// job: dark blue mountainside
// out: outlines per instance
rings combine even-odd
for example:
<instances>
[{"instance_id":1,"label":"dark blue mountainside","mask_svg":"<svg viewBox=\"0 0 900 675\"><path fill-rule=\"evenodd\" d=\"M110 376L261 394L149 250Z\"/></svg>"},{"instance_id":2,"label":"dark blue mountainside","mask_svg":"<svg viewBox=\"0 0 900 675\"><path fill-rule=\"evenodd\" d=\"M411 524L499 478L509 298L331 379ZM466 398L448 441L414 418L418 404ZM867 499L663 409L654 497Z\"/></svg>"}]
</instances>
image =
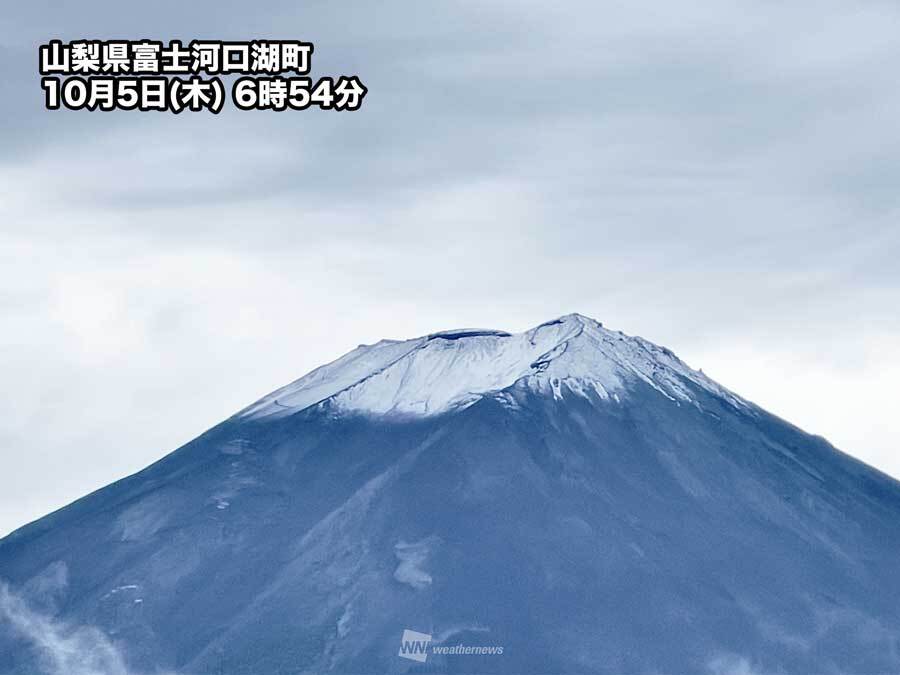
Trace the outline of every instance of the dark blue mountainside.
<instances>
[{"instance_id":1,"label":"dark blue mountainside","mask_svg":"<svg viewBox=\"0 0 900 675\"><path fill-rule=\"evenodd\" d=\"M247 675L314 673L814 673L879 674L900 672L900 484L725 390L663 349L573 314L516 336L496 331L465 330L361 347L244 410L143 471L88 496L0 540L0 673ZM443 654L430 650L424 663L397 656L405 629L432 635L430 649L458 645L503 646L502 654Z\"/></svg>"}]
</instances>

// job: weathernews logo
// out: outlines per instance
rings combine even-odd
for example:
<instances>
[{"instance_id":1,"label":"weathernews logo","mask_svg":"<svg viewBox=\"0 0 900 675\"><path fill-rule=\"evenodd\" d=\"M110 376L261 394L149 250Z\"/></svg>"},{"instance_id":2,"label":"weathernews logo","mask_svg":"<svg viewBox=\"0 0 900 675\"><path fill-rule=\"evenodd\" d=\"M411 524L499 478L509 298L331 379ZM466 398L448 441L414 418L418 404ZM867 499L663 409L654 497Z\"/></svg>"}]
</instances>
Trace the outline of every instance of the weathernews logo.
<instances>
[{"instance_id":1,"label":"weathernews logo","mask_svg":"<svg viewBox=\"0 0 900 675\"><path fill-rule=\"evenodd\" d=\"M425 662L427 658L428 648L432 639L431 635L405 629L402 636L399 656L405 658L419 662Z\"/></svg>"},{"instance_id":2,"label":"weathernews logo","mask_svg":"<svg viewBox=\"0 0 900 675\"><path fill-rule=\"evenodd\" d=\"M432 635L405 629L402 634L400 650L397 656L422 663L426 662L429 652L429 646L432 653L436 655L503 655L503 646L476 646L459 644L455 645L431 645L433 639Z\"/></svg>"}]
</instances>

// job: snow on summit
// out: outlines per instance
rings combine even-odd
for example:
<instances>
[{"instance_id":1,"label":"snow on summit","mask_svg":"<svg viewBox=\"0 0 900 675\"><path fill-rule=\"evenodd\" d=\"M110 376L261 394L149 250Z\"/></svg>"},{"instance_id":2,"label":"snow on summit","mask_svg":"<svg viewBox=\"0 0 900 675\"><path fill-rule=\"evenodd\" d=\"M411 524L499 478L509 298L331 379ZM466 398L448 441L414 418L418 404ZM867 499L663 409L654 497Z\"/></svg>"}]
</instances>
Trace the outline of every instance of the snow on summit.
<instances>
[{"instance_id":1,"label":"snow on summit","mask_svg":"<svg viewBox=\"0 0 900 675\"><path fill-rule=\"evenodd\" d=\"M606 329L598 321L572 313L517 334L494 330L468 329L444 331L404 341L383 340L373 345L364 345L267 396L240 413L242 417L258 418L291 414L328 400L342 410L375 414L431 415L470 405L485 395L496 395L516 384L559 398L568 393L617 400L627 393L628 382L640 379L673 401L692 401L689 382L722 397L734 405L744 405L740 399L674 356L669 350L639 338Z\"/></svg>"}]
</instances>

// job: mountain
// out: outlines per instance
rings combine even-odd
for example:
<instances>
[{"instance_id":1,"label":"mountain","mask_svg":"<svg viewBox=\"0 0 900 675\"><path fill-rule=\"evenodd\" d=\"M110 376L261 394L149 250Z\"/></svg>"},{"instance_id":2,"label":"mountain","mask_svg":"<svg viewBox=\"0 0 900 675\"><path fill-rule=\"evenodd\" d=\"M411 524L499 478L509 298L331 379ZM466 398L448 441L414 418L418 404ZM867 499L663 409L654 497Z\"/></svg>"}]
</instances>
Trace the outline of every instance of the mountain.
<instances>
[{"instance_id":1,"label":"mountain","mask_svg":"<svg viewBox=\"0 0 900 675\"><path fill-rule=\"evenodd\" d=\"M667 349L609 329L582 315L568 315L520 334L469 329L363 346L260 400L146 469L19 530L0 542L0 673L252 675L312 673L897 673L900 666L900 484L754 405L688 367Z\"/></svg>"}]
</instances>

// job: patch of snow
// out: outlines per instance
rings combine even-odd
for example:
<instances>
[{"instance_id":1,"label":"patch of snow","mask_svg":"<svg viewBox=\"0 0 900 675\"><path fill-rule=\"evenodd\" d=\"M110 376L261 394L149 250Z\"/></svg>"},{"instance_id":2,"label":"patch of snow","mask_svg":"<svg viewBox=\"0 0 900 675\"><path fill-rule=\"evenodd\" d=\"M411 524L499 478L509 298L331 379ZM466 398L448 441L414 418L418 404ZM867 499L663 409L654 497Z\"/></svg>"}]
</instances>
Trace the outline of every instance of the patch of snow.
<instances>
[{"instance_id":1,"label":"patch of snow","mask_svg":"<svg viewBox=\"0 0 900 675\"><path fill-rule=\"evenodd\" d=\"M239 456L252 449L252 443L245 439L235 439L220 446L219 450L222 454Z\"/></svg>"},{"instance_id":2,"label":"patch of snow","mask_svg":"<svg viewBox=\"0 0 900 675\"><path fill-rule=\"evenodd\" d=\"M702 481L691 472L678 457L676 453L668 451L659 451L658 455L663 464L680 486L689 494L694 497L704 497L708 495Z\"/></svg>"},{"instance_id":3,"label":"patch of snow","mask_svg":"<svg viewBox=\"0 0 900 675\"><path fill-rule=\"evenodd\" d=\"M135 584L128 584L115 587L101 597L101 600L105 600L111 597L116 595L121 592L126 591L135 591L139 589L139 586Z\"/></svg>"},{"instance_id":4,"label":"patch of snow","mask_svg":"<svg viewBox=\"0 0 900 675\"><path fill-rule=\"evenodd\" d=\"M352 611L349 605L348 605L339 619L337 623L337 630L339 638L344 638L349 632L349 624L352 617Z\"/></svg>"},{"instance_id":5,"label":"patch of snow","mask_svg":"<svg viewBox=\"0 0 900 675\"><path fill-rule=\"evenodd\" d=\"M114 527L116 534L121 541L142 541L148 539L165 526L171 514L171 506L162 494L151 494L124 510L116 520Z\"/></svg>"},{"instance_id":6,"label":"patch of snow","mask_svg":"<svg viewBox=\"0 0 900 675\"><path fill-rule=\"evenodd\" d=\"M490 628L473 622L472 624L461 624L452 626L435 634L432 640L433 644L441 644L446 642L451 638L462 633L467 633L471 632L480 633L490 633Z\"/></svg>"},{"instance_id":7,"label":"patch of snow","mask_svg":"<svg viewBox=\"0 0 900 675\"><path fill-rule=\"evenodd\" d=\"M432 582L432 577L423 567L427 562L432 551L438 540L434 537L428 537L418 542L412 543L398 542L395 546L395 555L399 561L393 576L398 581L409 585L417 590L421 590L429 586Z\"/></svg>"}]
</instances>

